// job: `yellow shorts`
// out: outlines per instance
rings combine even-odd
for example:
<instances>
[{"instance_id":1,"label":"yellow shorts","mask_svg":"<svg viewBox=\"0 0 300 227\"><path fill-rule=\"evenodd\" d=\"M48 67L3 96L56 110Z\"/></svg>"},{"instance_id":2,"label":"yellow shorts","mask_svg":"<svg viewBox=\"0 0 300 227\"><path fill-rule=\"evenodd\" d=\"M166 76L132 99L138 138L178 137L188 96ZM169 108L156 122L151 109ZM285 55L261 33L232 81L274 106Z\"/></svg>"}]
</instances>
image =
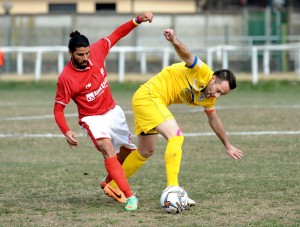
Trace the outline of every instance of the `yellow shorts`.
<instances>
[{"instance_id":1,"label":"yellow shorts","mask_svg":"<svg viewBox=\"0 0 300 227\"><path fill-rule=\"evenodd\" d=\"M135 93L132 100L132 107L134 115L135 129L135 135L139 135L142 133L149 134L153 134L158 133L154 129L159 125L166 121L174 118L174 117L166 105L162 97L153 89L151 87L141 86Z\"/></svg>"}]
</instances>

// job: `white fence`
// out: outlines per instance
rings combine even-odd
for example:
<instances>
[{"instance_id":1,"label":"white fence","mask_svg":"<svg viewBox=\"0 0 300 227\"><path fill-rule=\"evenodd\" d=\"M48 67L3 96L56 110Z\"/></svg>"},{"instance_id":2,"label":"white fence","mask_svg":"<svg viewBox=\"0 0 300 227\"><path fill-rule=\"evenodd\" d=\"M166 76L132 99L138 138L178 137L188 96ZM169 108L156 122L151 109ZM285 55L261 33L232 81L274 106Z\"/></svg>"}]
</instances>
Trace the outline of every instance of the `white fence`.
<instances>
[{"instance_id":1,"label":"white fence","mask_svg":"<svg viewBox=\"0 0 300 227\"><path fill-rule=\"evenodd\" d=\"M221 58L222 64L222 68L229 68L229 55L233 52L241 51L246 53L250 53L251 63L252 83L256 85L259 79L258 75L259 69L258 58L258 54L263 54L263 72L266 76L270 74L270 58L272 51L284 51L293 53L294 65L294 71L299 73L299 81L300 79L300 43L290 43L292 44L276 45L254 46L247 47L237 46L221 45L213 47L201 48L201 53L206 52L206 63L213 69L213 63L215 58ZM52 53L57 54L57 71L61 72L64 66L64 54L69 50L64 46L42 46L28 47L16 46L14 47L0 47L0 50L5 53L13 53L17 54L17 58L16 62L17 66L17 74L22 77L23 73L23 58L26 53L36 53L35 62L35 68L34 73L36 81L40 81L42 69L43 54L48 53ZM118 55L118 78L119 82L123 82L125 78L125 62L127 53L139 53L140 67L141 74L145 74L147 71L147 54L154 54L160 56L163 68L169 64L171 55L175 54L174 49L169 47L164 48L154 47L144 47L122 46L116 46L111 49L111 53L116 52ZM192 49L193 52L198 50Z\"/></svg>"}]
</instances>

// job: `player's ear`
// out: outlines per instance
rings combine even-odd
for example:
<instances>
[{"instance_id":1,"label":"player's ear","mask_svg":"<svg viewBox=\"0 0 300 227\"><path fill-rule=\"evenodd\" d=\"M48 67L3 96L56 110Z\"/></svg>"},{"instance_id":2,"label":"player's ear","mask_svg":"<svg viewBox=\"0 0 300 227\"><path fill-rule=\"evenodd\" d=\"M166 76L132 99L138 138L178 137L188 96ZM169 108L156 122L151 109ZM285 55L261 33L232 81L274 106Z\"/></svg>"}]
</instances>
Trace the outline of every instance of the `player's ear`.
<instances>
[{"instance_id":1,"label":"player's ear","mask_svg":"<svg viewBox=\"0 0 300 227\"><path fill-rule=\"evenodd\" d=\"M211 80L212 82L216 82L216 78L217 79L216 75L212 75L212 79Z\"/></svg>"},{"instance_id":2,"label":"player's ear","mask_svg":"<svg viewBox=\"0 0 300 227\"><path fill-rule=\"evenodd\" d=\"M69 49L68 52L69 54L72 58L72 53Z\"/></svg>"}]
</instances>

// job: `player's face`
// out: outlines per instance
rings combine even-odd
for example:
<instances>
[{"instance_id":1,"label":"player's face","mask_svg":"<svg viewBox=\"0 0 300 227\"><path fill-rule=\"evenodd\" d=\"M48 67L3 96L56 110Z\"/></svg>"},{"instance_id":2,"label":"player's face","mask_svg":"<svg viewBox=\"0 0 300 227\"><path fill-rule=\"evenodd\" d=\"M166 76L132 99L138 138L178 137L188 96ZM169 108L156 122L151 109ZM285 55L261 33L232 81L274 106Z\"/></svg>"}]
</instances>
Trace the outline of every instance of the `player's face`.
<instances>
[{"instance_id":1,"label":"player's face","mask_svg":"<svg viewBox=\"0 0 300 227\"><path fill-rule=\"evenodd\" d=\"M204 91L205 95L206 98L210 98L213 97L217 98L221 96L221 95L225 95L229 93L230 91L230 89L228 81L219 80L214 74L211 80L208 84Z\"/></svg>"},{"instance_id":2,"label":"player's face","mask_svg":"<svg viewBox=\"0 0 300 227\"><path fill-rule=\"evenodd\" d=\"M88 65L88 60L90 56L90 47L88 46L89 47L84 47L76 48L76 50L72 53L70 53L72 62L74 65L76 67L80 69L85 69Z\"/></svg>"}]
</instances>

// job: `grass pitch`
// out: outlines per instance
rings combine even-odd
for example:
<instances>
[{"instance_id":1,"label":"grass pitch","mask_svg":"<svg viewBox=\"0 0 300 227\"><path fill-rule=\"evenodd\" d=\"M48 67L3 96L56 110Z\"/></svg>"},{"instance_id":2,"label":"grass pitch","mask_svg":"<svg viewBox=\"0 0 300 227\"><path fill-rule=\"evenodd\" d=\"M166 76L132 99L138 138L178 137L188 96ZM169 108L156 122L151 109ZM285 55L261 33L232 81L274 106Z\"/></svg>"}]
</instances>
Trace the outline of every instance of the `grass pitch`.
<instances>
[{"instance_id":1,"label":"grass pitch","mask_svg":"<svg viewBox=\"0 0 300 227\"><path fill-rule=\"evenodd\" d=\"M129 180L134 191L138 190L140 205L136 212L125 212L122 206L104 195L99 186L99 179L106 175L102 154L96 151L87 137L79 137L80 147L72 150L61 135L52 115L53 102L55 94L55 82L0 82L0 181L0 226L178 226L300 226L300 174L299 170L300 160L300 114L300 83L296 81L273 81L260 82L256 87L247 82L239 83L237 90L219 99L217 105L218 111L233 145L244 151L244 160L235 161L228 157L220 141L213 134L201 109L182 105L170 106L186 137L184 142L180 176L180 183L186 190L191 198L197 202L197 206L177 215L165 213L160 206L159 201L160 195L165 186L164 150L166 143L161 137L154 154L142 168ZM133 93L139 85L130 83L122 84L112 83L112 90L115 98L125 111L130 129L134 128L130 102ZM83 133L77 123L75 104L70 104L66 109L68 124L79 135Z\"/></svg>"}]
</instances>

